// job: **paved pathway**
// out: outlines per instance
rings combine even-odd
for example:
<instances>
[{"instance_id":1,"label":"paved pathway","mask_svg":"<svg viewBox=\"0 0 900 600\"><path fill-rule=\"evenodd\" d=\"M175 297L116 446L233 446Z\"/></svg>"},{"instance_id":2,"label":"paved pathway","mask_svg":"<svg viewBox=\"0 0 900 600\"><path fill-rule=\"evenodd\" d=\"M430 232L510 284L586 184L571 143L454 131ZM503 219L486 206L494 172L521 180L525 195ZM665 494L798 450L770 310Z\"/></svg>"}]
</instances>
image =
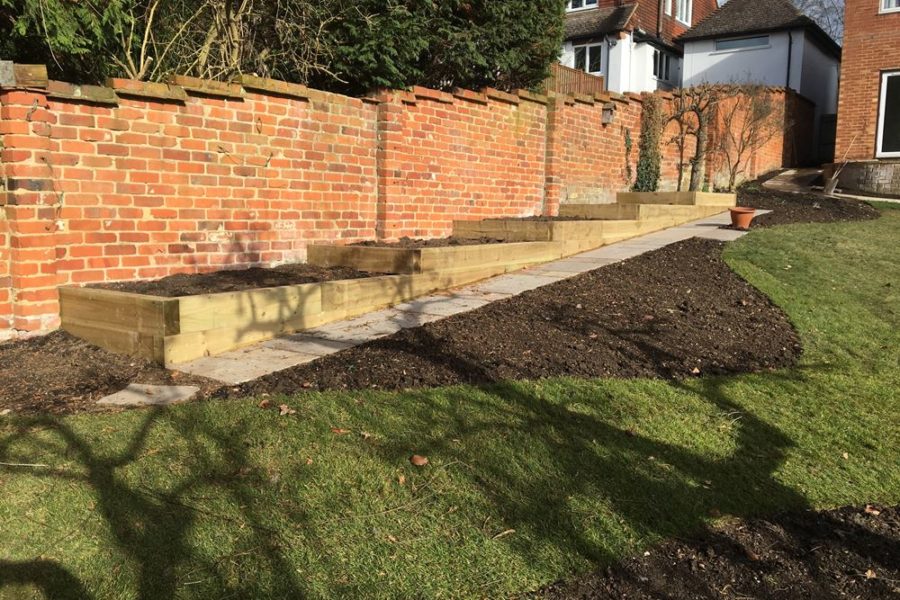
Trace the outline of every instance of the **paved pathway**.
<instances>
[{"instance_id":1,"label":"paved pathway","mask_svg":"<svg viewBox=\"0 0 900 600\"><path fill-rule=\"evenodd\" d=\"M500 276L455 290L420 298L386 309L366 314L352 319L336 322L227 353L172 366L178 370L213 379L232 385L255 379L266 374L306 363L356 345L459 313L474 310L491 302L507 298L530 290L693 237L730 241L742 236L743 232L720 228L731 221L727 212L715 216L606 246L570 257Z\"/></svg>"}]
</instances>

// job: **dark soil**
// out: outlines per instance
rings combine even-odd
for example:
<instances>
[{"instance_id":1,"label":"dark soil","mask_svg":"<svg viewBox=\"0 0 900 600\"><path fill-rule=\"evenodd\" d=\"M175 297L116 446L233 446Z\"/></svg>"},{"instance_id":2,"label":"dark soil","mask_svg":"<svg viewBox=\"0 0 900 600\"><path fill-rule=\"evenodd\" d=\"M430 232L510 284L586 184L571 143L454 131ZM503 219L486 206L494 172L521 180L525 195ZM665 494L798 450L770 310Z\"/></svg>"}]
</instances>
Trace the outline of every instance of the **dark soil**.
<instances>
[{"instance_id":1,"label":"dark soil","mask_svg":"<svg viewBox=\"0 0 900 600\"><path fill-rule=\"evenodd\" d=\"M738 191L738 205L773 211L769 214L758 216L753 220L751 228L798 223L827 223L875 219L879 217L879 211L866 202L847 199L829 198L813 194L798 194L787 192L780 192L762 187L756 181L743 185Z\"/></svg>"},{"instance_id":2,"label":"dark soil","mask_svg":"<svg viewBox=\"0 0 900 600\"><path fill-rule=\"evenodd\" d=\"M433 239L417 239L406 237L401 238L395 242L373 241L366 241L353 244L353 246L395 248L409 249L432 248L477 245L505 243L506 241L487 237L475 238L463 238L450 236L452 237Z\"/></svg>"},{"instance_id":3,"label":"dark soil","mask_svg":"<svg viewBox=\"0 0 900 600\"><path fill-rule=\"evenodd\" d=\"M175 297L237 291L348 279L354 279L370 277L378 275L344 267L319 267L306 264L292 264L271 268L261 268L257 267L241 270L227 270L202 274L179 274L152 281L139 281L99 284L92 287L163 297Z\"/></svg>"},{"instance_id":4,"label":"dark soil","mask_svg":"<svg viewBox=\"0 0 900 600\"><path fill-rule=\"evenodd\" d=\"M531 597L550 600L573 599L689 600L702 599L730 600L747 599L821 600L838 599L895 599L900 597L900 512L897 507L871 507L864 509L848 507L829 511L791 513L765 519L738 520L708 531L694 539L669 541L641 556L604 570L546 588Z\"/></svg>"},{"instance_id":5,"label":"dark soil","mask_svg":"<svg viewBox=\"0 0 900 600\"><path fill-rule=\"evenodd\" d=\"M47 413L62 414L78 412L116 410L94 404L102 397L120 391L132 383L159 385L196 385L207 394L222 385L203 378L170 371L149 361L108 352L61 331L44 336L0 344L0 412L8 409L15 413Z\"/></svg>"},{"instance_id":6,"label":"dark soil","mask_svg":"<svg viewBox=\"0 0 900 600\"><path fill-rule=\"evenodd\" d=\"M770 300L735 274L721 259L723 244L708 240L692 239L461 314L352 348L309 364L275 373L231 390L233 396L296 392L306 389L401 389L564 376L587 377L649 377L680 378L703 374L737 373L791 366L801 352L799 338L785 315Z\"/></svg>"}]
</instances>

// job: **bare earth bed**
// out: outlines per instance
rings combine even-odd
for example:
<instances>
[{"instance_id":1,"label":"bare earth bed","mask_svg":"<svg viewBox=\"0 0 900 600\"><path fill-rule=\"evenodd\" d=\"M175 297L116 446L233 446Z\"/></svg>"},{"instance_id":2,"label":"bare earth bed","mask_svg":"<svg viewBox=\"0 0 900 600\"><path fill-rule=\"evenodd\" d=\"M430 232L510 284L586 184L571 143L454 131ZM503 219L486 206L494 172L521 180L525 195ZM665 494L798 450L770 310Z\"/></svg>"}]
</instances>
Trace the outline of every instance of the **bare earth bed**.
<instances>
[{"instance_id":1,"label":"bare earth bed","mask_svg":"<svg viewBox=\"0 0 900 600\"><path fill-rule=\"evenodd\" d=\"M655 252L464 314L333 355L310 365L269 376L228 391L228 395L287 392L309 389L381 388L392 389L562 375L593 377L610 376L690 377L699 374L740 372L790 365L801 351L796 335L782 312L737 276L721 261L719 244L694 240ZM168 370L148 362L107 352L59 331L46 337L0 344L0 411L8 409L18 413L67 413L101 409L93 402L132 383L199 385L208 396L225 394L215 383ZM159 281L118 285L116 289L165 296L238 290L311 281L371 276L351 269L298 266L223 272L199 276L176 276ZM877 217L877 210L864 203L782 194L745 185L740 203L779 211L756 220L759 227L788 222L860 220Z\"/></svg>"},{"instance_id":2,"label":"bare earth bed","mask_svg":"<svg viewBox=\"0 0 900 600\"><path fill-rule=\"evenodd\" d=\"M292 264L271 268L254 268L238 270L226 270L202 274L177 274L157 280L113 283L96 285L91 287L163 297L176 297L238 291L340 280L365 278L378 275L344 267L319 267L307 264Z\"/></svg>"},{"instance_id":3,"label":"bare earth bed","mask_svg":"<svg viewBox=\"0 0 900 600\"><path fill-rule=\"evenodd\" d=\"M879 211L868 203L847 199L829 198L811 194L795 194L787 192L779 192L764 188L756 182L743 185L738 193L738 202L740 206L750 207L773 212L754 218L751 228L765 227L795 223L824 223L854 221L875 219L879 217Z\"/></svg>"},{"instance_id":4,"label":"bare earth bed","mask_svg":"<svg viewBox=\"0 0 900 600\"><path fill-rule=\"evenodd\" d=\"M306 365L272 374L231 390L237 396L265 393L291 393L307 389L351 389L374 388L391 390L461 384L481 384L510 379L535 379L559 376L592 377L689 377L697 375L746 372L790 366L800 353L799 339L783 312L733 272L721 258L722 243L693 239L464 313L355 347Z\"/></svg>"},{"instance_id":5,"label":"bare earth bed","mask_svg":"<svg viewBox=\"0 0 900 600\"><path fill-rule=\"evenodd\" d=\"M16 413L44 413L61 414L91 411L107 411L111 409L96 405L96 401L105 396L118 392L132 383L159 385L195 385L208 394L221 384L203 378L170 371L152 362L128 356L110 353L60 330L46 336L0 344L0 411L10 410Z\"/></svg>"},{"instance_id":6,"label":"bare earth bed","mask_svg":"<svg viewBox=\"0 0 900 600\"><path fill-rule=\"evenodd\" d=\"M631 559L611 568L549 587L530 597L550 600L591 599L672 600L765 598L770 599L896 599L900 593L900 510L896 507L870 507L847 507L831 511L790 513L765 519L736 520L690 539L670 541L650 550L646 555Z\"/></svg>"},{"instance_id":7,"label":"bare earth bed","mask_svg":"<svg viewBox=\"0 0 900 600\"><path fill-rule=\"evenodd\" d=\"M464 238L451 236L446 238L428 239L417 239L404 237L394 242L376 241L366 241L353 244L351 246L366 247L391 248L409 249L432 248L437 248L506 243L506 241L488 237L472 238Z\"/></svg>"}]
</instances>

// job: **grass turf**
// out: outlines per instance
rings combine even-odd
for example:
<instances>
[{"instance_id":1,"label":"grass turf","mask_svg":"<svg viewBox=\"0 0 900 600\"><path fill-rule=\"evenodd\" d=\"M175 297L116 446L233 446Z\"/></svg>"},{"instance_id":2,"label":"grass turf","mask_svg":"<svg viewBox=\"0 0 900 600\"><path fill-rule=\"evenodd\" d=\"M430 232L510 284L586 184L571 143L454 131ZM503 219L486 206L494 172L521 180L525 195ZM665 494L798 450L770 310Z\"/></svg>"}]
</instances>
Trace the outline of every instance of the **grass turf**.
<instances>
[{"instance_id":1,"label":"grass turf","mask_svg":"<svg viewBox=\"0 0 900 600\"><path fill-rule=\"evenodd\" d=\"M307 393L285 400L297 413L285 416L257 407L258 400L190 404L172 409L44 419L7 418L0 422L0 462L45 466L0 466L0 598L40 596L116 598L217 597L494 597L530 590L570 574L632 554L662 538L692 531L719 517L745 516L806 507L900 501L900 427L898 406L900 338L900 210L887 210L879 221L831 225L799 225L755 232L727 248L728 263L785 308L804 339L805 353L797 369L731 378L705 378L678 383L648 380L556 380L404 393ZM413 452L428 456L430 465L418 469L407 461Z\"/></svg>"}]
</instances>

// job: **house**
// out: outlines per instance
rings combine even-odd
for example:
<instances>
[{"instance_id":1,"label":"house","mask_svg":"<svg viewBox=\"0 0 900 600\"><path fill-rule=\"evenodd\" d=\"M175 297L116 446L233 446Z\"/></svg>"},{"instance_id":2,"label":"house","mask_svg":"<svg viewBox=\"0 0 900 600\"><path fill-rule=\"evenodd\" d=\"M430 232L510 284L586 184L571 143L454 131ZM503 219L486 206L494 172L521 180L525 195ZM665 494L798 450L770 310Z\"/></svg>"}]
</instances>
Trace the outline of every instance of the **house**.
<instances>
[{"instance_id":1,"label":"house","mask_svg":"<svg viewBox=\"0 0 900 600\"><path fill-rule=\"evenodd\" d=\"M885 195L900 196L900 52L900 0L846 0L844 46L844 59L842 67L842 85L838 108L836 161L851 161L840 173L839 185L842 189Z\"/></svg>"},{"instance_id":2,"label":"house","mask_svg":"<svg viewBox=\"0 0 900 600\"><path fill-rule=\"evenodd\" d=\"M790 88L815 103L814 153L810 153L817 163L830 162L834 154L834 126L837 109L842 48L810 18L801 13L789 0L729 0L726 4L677 39L683 44L683 83L685 87L708 83L757 83L769 86Z\"/></svg>"},{"instance_id":3,"label":"house","mask_svg":"<svg viewBox=\"0 0 900 600\"><path fill-rule=\"evenodd\" d=\"M682 50L676 41L677 37L715 11L717 7L717 0L634 0L626 4L618 0L568 0L565 30L565 38L560 61L563 65L605 77L607 90L618 92L645 92L678 87L681 81Z\"/></svg>"}]
</instances>

